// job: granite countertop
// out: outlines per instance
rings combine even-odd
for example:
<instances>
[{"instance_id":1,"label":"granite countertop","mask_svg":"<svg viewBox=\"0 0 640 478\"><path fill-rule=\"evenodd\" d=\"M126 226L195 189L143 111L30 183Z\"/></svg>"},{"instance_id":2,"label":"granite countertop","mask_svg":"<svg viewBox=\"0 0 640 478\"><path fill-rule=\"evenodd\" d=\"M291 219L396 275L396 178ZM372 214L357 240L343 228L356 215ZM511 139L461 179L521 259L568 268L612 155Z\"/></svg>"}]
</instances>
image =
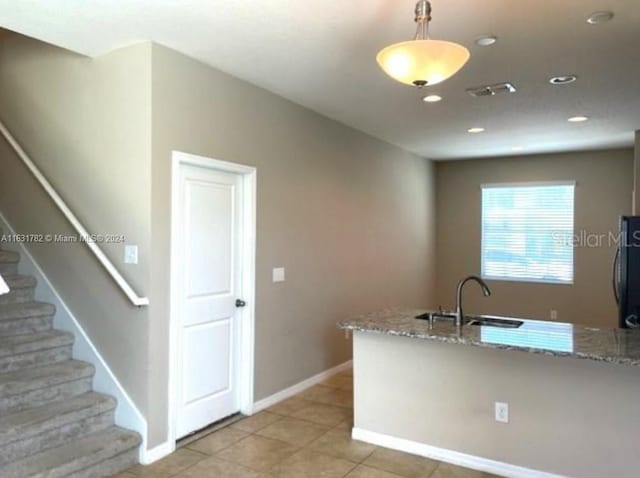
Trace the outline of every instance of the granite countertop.
<instances>
[{"instance_id":1,"label":"granite countertop","mask_svg":"<svg viewBox=\"0 0 640 478\"><path fill-rule=\"evenodd\" d=\"M514 329L485 326L466 325L459 331L451 321L435 320L431 328L429 321L414 318L429 311L422 309L393 308L363 315L339 322L337 326L341 329L376 333L449 343L529 352L549 355L573 357L618 364L640 366L640 330L587 327L565 323L519 319L524 321L522 326Z\"/></svg>"}]
</instances>

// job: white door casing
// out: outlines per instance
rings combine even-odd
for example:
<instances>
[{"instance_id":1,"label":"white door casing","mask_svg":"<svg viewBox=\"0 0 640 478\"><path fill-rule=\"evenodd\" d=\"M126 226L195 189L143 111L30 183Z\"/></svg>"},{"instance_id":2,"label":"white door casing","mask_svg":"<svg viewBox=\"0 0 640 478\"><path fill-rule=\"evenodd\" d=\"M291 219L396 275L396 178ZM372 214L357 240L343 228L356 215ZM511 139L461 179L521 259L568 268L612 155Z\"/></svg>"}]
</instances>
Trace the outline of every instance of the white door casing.
<instances>
[{"instance_id":1,"label":"white door casing","mask_svg":"<svg viewBox=\"0 0 640 478\"><path fill-rule=\"evenodd\" d=\"M169 442L175 448L175 440L236 412L251 413L253 380L253 318L255 234L255 169L174 152L174 167L172 221L172 326L170 384L170 419ZM236 308L236 299L245 299L248 307Z\"/></svg>"}]
</instances>

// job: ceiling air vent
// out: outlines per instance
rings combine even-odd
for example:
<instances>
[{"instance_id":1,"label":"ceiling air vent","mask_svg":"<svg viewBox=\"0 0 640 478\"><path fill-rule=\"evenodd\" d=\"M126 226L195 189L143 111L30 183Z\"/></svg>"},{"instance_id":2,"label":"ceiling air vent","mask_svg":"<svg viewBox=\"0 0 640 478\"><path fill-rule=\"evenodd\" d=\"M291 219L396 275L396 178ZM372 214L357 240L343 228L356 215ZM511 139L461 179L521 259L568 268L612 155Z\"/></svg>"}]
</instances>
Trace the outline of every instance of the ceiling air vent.
<instances>
[{"instance_id":1,"label":"ceiling air vent","mask_svg":"<svg viewBox=\"0 0 640 478\"><path fill-rule=\"evenodd\" d=\"M512 93L516 92L516 88L513 84L506 82L507 83L502 83L485 86L470 88L466 90L471 96L476 97L494 96L499 94L508 93Z\"/></svg>"}]
</instances>

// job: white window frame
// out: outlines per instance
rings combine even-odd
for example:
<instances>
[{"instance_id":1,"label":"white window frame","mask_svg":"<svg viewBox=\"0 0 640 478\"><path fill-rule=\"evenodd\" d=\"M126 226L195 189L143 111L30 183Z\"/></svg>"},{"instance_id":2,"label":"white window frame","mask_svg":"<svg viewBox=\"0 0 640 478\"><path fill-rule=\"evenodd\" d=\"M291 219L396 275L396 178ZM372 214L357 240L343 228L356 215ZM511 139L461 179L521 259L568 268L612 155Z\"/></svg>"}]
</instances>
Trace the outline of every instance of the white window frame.
<instances>
[{"instance_id":1,"label":"white window frame","mask_svg":"<svg viewBox=\"0 0 640 478\"><path fill-rule=\"evenodd\" d=\"M482 183L480 186L480 223L481 228L480 249L480 261L481 277L486 280L506 282L517 282L537 284L546 284L562 286L569 286L574 284L575 278L575 251L572 247L572 281L565 281L531 278L518 278L494 276L485 274L484 259L484 233L485 223L484 218L483 189L527 187L560 186L574 186L573 209L573 234L575 234L575 190L578 183L574 180L566 180L564 181L542 181L520 182L488 183Z\"/></svg>"}]
</instances>

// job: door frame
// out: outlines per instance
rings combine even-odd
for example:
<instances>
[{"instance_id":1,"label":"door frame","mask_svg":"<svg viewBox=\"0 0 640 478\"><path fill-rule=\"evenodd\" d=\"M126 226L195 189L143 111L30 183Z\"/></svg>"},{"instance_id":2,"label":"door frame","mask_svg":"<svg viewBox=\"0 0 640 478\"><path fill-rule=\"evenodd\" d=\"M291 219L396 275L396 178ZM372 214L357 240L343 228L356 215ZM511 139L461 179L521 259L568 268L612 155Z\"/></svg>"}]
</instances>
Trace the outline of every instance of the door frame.
<instances>
[{"instance_id":1,"label":"door frame","mask_svg":"<svg viewBox=\"0 0 640 478\"><path fill-rule=\"evenodd\" d=\"M178 216L180 209L180 169L183 164L223 172L240 174L243 182L242 215L242 276L240 296L248 305L237 310L240 323L240 338L239 391L240 412L250 416L253 412L254 386L255 311L255 265L256 243L256 202L257 168L178 151L172 151L171 172L171 197L170 302L168 418L168 444L173 452L177 442L178 389L180 382L178 378L178 345L180 341L180 307L179 286L182 279L178 262L178 238L180 234Z\"/></svg>"}]
</instances>

